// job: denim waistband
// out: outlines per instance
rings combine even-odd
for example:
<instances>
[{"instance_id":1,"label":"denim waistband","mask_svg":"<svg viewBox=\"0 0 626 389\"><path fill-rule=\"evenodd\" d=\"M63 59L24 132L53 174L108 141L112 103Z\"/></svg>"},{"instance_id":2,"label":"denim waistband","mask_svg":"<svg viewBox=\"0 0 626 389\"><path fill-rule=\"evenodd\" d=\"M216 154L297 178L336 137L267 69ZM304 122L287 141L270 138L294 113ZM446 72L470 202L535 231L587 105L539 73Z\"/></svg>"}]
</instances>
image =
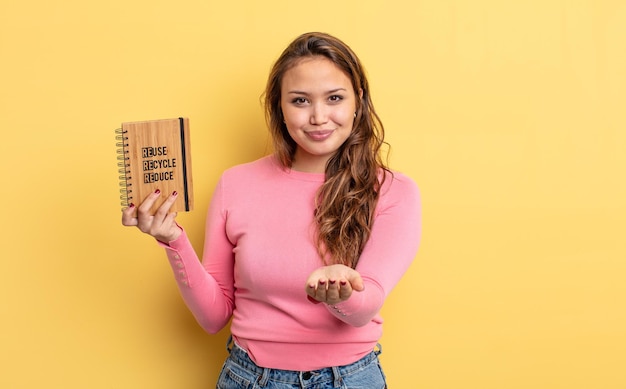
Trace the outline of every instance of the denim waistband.
<instances>
[{"instance_id":1,"label":"denim waistband","mask_svg":"<svg viewBox=\"0 0 626 389\"><path fill-rule=\"evenodd\" d=\"M350 375L377 360L380 353L380 345L378 345L378 350L374 350L357 361L348 365L322 368L317 370L307 371L297 371L276 369L264 368L257 365L252 361L247 352L236 344L233 343L232 349L230 348L230 354L229 359L246 370L259 376L259 385L264 386L269 381L279 381L283 383L290 383L297 384L302 382L303 380L313 384L317 377L324 380L332 377L335 382L339 383L342 377Z\"/></svg>"}]
</instances>

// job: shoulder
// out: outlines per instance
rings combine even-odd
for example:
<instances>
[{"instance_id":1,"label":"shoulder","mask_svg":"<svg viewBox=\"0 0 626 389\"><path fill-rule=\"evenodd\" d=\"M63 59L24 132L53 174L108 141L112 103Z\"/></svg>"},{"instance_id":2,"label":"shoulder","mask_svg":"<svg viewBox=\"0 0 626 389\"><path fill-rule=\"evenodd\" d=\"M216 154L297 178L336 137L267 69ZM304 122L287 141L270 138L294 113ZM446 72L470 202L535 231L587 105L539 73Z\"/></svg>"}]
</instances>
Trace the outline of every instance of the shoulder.
<instances>
[{"instance_id":1,"label":"shoulder","mask_svg":"<svg viewBox=\"0 0 626 389\"><path fill-rule=\"evenodd\" d=\"M400 172L394 171L384 171L381 175L382 184L381 189L381 197L392 196L406 196L419 198L419 189L415 181L410 177Z\"/></svg>"},{"instance_id":2,"label":"shoulder","mask_svg":"<svg viewBox=\"0 0 626 389\"><path fill-rule=\"evenodd\" d=\"M377 205L378 213L385 213L394 209L398 212L403 213L419 213L421 208L421 198L419 188L413 179L402 173L395 171L387 171L380 175L384 178L380 191L379 199Z\"/></svg>"},{"instance_id":3,"label":"shoulder","mask_svg":"<svg viewBox=\"0 0 626 389\"><path fill-rule=\"evenodd\" d=\"M386 217L399 218L393 220L413 220L419 223L422 205L420 193L416 183L408 176L402 173L394 171L387 171L380 177L385 177L380 190L380 194L376 208L376 217L384 216Z\"/></svg>"},{"instance_id":4,"label":"shoulder","mask_svg":"<svg viewBox=\"0 0 626 389\"><path fill-rule=\"evenodd\" d=\"M280 168L274 157L270 155L271 156L265 156L254 161L233 166L224 171L221 178L230 180L235 179L248 179L269 174L275 174Z\"/></svg>"},{"instance_id":5,"label":"shoulder","mask_svg":"<svg viewBox=\"0 0 626 389\"><path fill-rule=\"evenodd\" d=\"M249 194L251 190L257 190L271 186L282 185L285 175L276 158L270 155L258 159L254 161L233 166L225 170L222 174L217 186L231 194L235 192L240 192Z\"/></svg>"}]
</instances>

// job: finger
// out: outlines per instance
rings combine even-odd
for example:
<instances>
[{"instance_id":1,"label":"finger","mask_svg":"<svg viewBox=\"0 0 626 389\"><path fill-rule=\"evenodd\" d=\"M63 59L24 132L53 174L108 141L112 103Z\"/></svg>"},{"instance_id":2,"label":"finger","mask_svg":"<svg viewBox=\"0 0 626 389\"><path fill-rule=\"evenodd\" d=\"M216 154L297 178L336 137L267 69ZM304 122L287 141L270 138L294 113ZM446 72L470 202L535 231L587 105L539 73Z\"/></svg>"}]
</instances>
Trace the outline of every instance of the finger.
<instances>
[{"instance_id":1,"label":"finger","mask_svg":"<svg viewBox=\"0 0 626 389\"><path fill-rule=\"evenodd\" d=\"M161 205L157 210L154 216L155 222L159 225L164 224L170 213L169 212L171 208L176 200L178 195L175 190Z\"/></svg>"},{"instance_id":2,"label":"finger","mask_svg":"<svg viewBox=\"0 0 626 389\"><path fill-rule=\"evenodd\" d=\"M322 279L320 279L317 286L316 291L314 298L315 298L320 301L326 301L327 289L327 284L326 280Z\"/></svg>"},{"instance_id":3,"label":"finger","mask_svg":"<svg viewBox=\"0 0 626 389\"><path fill-rule=\"evenodd\" d=\"M313 283L307 283L305 290L308 296L315 297L316 287L317 286Z\"/></svg>"},{"instance_id":4,"label":"finger","mask_svg":"<svg viewBox=\"0 0 626 389\"><path fill-rule=\"evenodd\" d=\"M345 280L340 280L339 298L342 302L346 300L351 296L353 289L350 283Z\"/></svg>"},{"instance_id":5,"label":"finger","mask_svg":"<svg viewBox=\"0 0 626 389\"><path fill-rule=\"evenodd\" d=\"M339 283L334 280L329 280L328 285L328 287L326 293L326 301L330 303L336 303L340 301L340 288Z\"/></svg>"},{"instance_id":6,"label":"finger","mask_svg":"<svg viewBox=\"0 0 626 389\"><path fill-rule=\"evenodd\" d=\"M307 299L311 302L317 304L323 302L316 299L316 283L307 283L305 290L307 295Z\"/></svg>"},{"instance_id":7,"label":"finger","mask_svg":"<svg viewBox=\"0 0 626 389\"><path fill-rule=\"evenodd\" d=\"M147 196L144 200L139 206L137 210L139 219L145 216L152 216L150 212L154 204L161 194L161 190L157 189Z\"/></svg>"},{"instance_id":8,"label":"finger","mask_svg":"<svg viewBox=\"0 0 626 389\"><path fill-rule=\"evenodd\" d=\"M315 296L318 282L317 281L318 279L313 275L315 274L311 274L307 280L305 286L305 290L307 294L308 295L314 298Z\"/></svg>"},{"instance_id":9,"label":"finger","mask_svg":"<svg viewBox=\"0 0 626 389\"><path fill-rule=\"evenodd\" d=\"M125 226L135 226L139 223L138 222L137 218L133 216L135 211L135 205L131 203L127 208L122 211L122 224Z\"/></svg>"}]
</instances>

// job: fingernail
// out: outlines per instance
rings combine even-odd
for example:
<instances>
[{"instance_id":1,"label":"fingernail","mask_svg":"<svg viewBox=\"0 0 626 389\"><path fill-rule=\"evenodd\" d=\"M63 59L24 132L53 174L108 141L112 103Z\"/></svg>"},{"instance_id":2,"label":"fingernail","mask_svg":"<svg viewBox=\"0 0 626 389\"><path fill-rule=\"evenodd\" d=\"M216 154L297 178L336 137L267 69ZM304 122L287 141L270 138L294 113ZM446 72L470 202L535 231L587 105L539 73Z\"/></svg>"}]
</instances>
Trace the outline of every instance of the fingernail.
<instances>
[{"instance_id":1,"label":"fingernail","mask_svg":"<svg viewBox=\"0 0 626 389\"><path fill-rule=\"evenodd\" d=\"M324 285L326 281L325 280L321 280L320 279L319 284Z\"/></svg>"},{"instance_id":2,"label":"fingernail","mask_svg":"<svg viewBox=\"0 0 626 389\"><path fill-rule=\"evenodd\" d=\"M134 208L135 207L134 203L131 203L129 206L129 208Z\"/></svg>"},{"instance_id":3,"label":"fingernail","mask_svg":"<svg viewBox=\"0 0 626 389\"><path fill-rule=\"evenodd\" d=\"M177 191L174 191L172 194L172 196L177 196L178 195Z\"/></svg>"},{"instance_id":4,"label":"fingernail","mask_svg":"<svg viewBox=\"0 0 626 389\"><path fill-rule=\"evenodd\" d=\"M346 285L347 283L347 282L343 280L341 281L340 282L341 285Z\"/></svg>"},{"instance_id":5,"label":"fingernail","mask_svg":"<svg viewBox=\"0 0 626 389\"><path fill-rule=\"evenodd\" d=\"M334 280L330 280L329 282L330 284L334 284L337 282Z\"/></svg>"},{"instance_id":6,"label":"fingernail","mask_svg":"<svg viewBox=\"0 0 626 389\"><path fill-rule=\"evenodd\" d=\"M160 194L161 193L160 189L156 189L154 193L156 194Z\"/></svg>"}]
</instances>

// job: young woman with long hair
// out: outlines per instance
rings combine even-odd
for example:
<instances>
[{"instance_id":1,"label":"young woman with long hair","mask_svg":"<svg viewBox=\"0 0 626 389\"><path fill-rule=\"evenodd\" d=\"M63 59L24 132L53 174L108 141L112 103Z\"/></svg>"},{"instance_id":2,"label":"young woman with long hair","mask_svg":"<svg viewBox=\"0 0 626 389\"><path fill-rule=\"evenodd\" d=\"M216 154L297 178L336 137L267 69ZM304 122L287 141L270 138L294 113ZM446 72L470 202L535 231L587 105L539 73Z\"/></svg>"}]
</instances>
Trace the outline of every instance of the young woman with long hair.
<instances>
[{"instance_id":1,"label":"young woman with long hair","mask_svg":"<svg viewBox=\"0 0 626 389\"><path fill-rule=\"evenodd\" d=\"M156 238L165 249L183 298L201 326L209 333L219 332L232 318L230 352L220 375L217 388L386 388L385 378L378 359L382 322L379 312L386 297L408 268L417 251L421 229L420 199L416 185L410 178L387 167L381 157L381 147L384 143L384 128L374 109L365 72L355 53L339 39L325 33L307 33L296 38L284 51L272 68L264 95L267 122L273 141L273 153L256 161L227 169L219 180L208 211L203 256L200 262L184 231L175 221L176 214L168 211L177 194L152 193L137 208L137 217L133 217L134 205L123 211L122 222ZM148 211L161 196L167 196L162 206L151 216Z\"/></svg>"}]
</instances>

